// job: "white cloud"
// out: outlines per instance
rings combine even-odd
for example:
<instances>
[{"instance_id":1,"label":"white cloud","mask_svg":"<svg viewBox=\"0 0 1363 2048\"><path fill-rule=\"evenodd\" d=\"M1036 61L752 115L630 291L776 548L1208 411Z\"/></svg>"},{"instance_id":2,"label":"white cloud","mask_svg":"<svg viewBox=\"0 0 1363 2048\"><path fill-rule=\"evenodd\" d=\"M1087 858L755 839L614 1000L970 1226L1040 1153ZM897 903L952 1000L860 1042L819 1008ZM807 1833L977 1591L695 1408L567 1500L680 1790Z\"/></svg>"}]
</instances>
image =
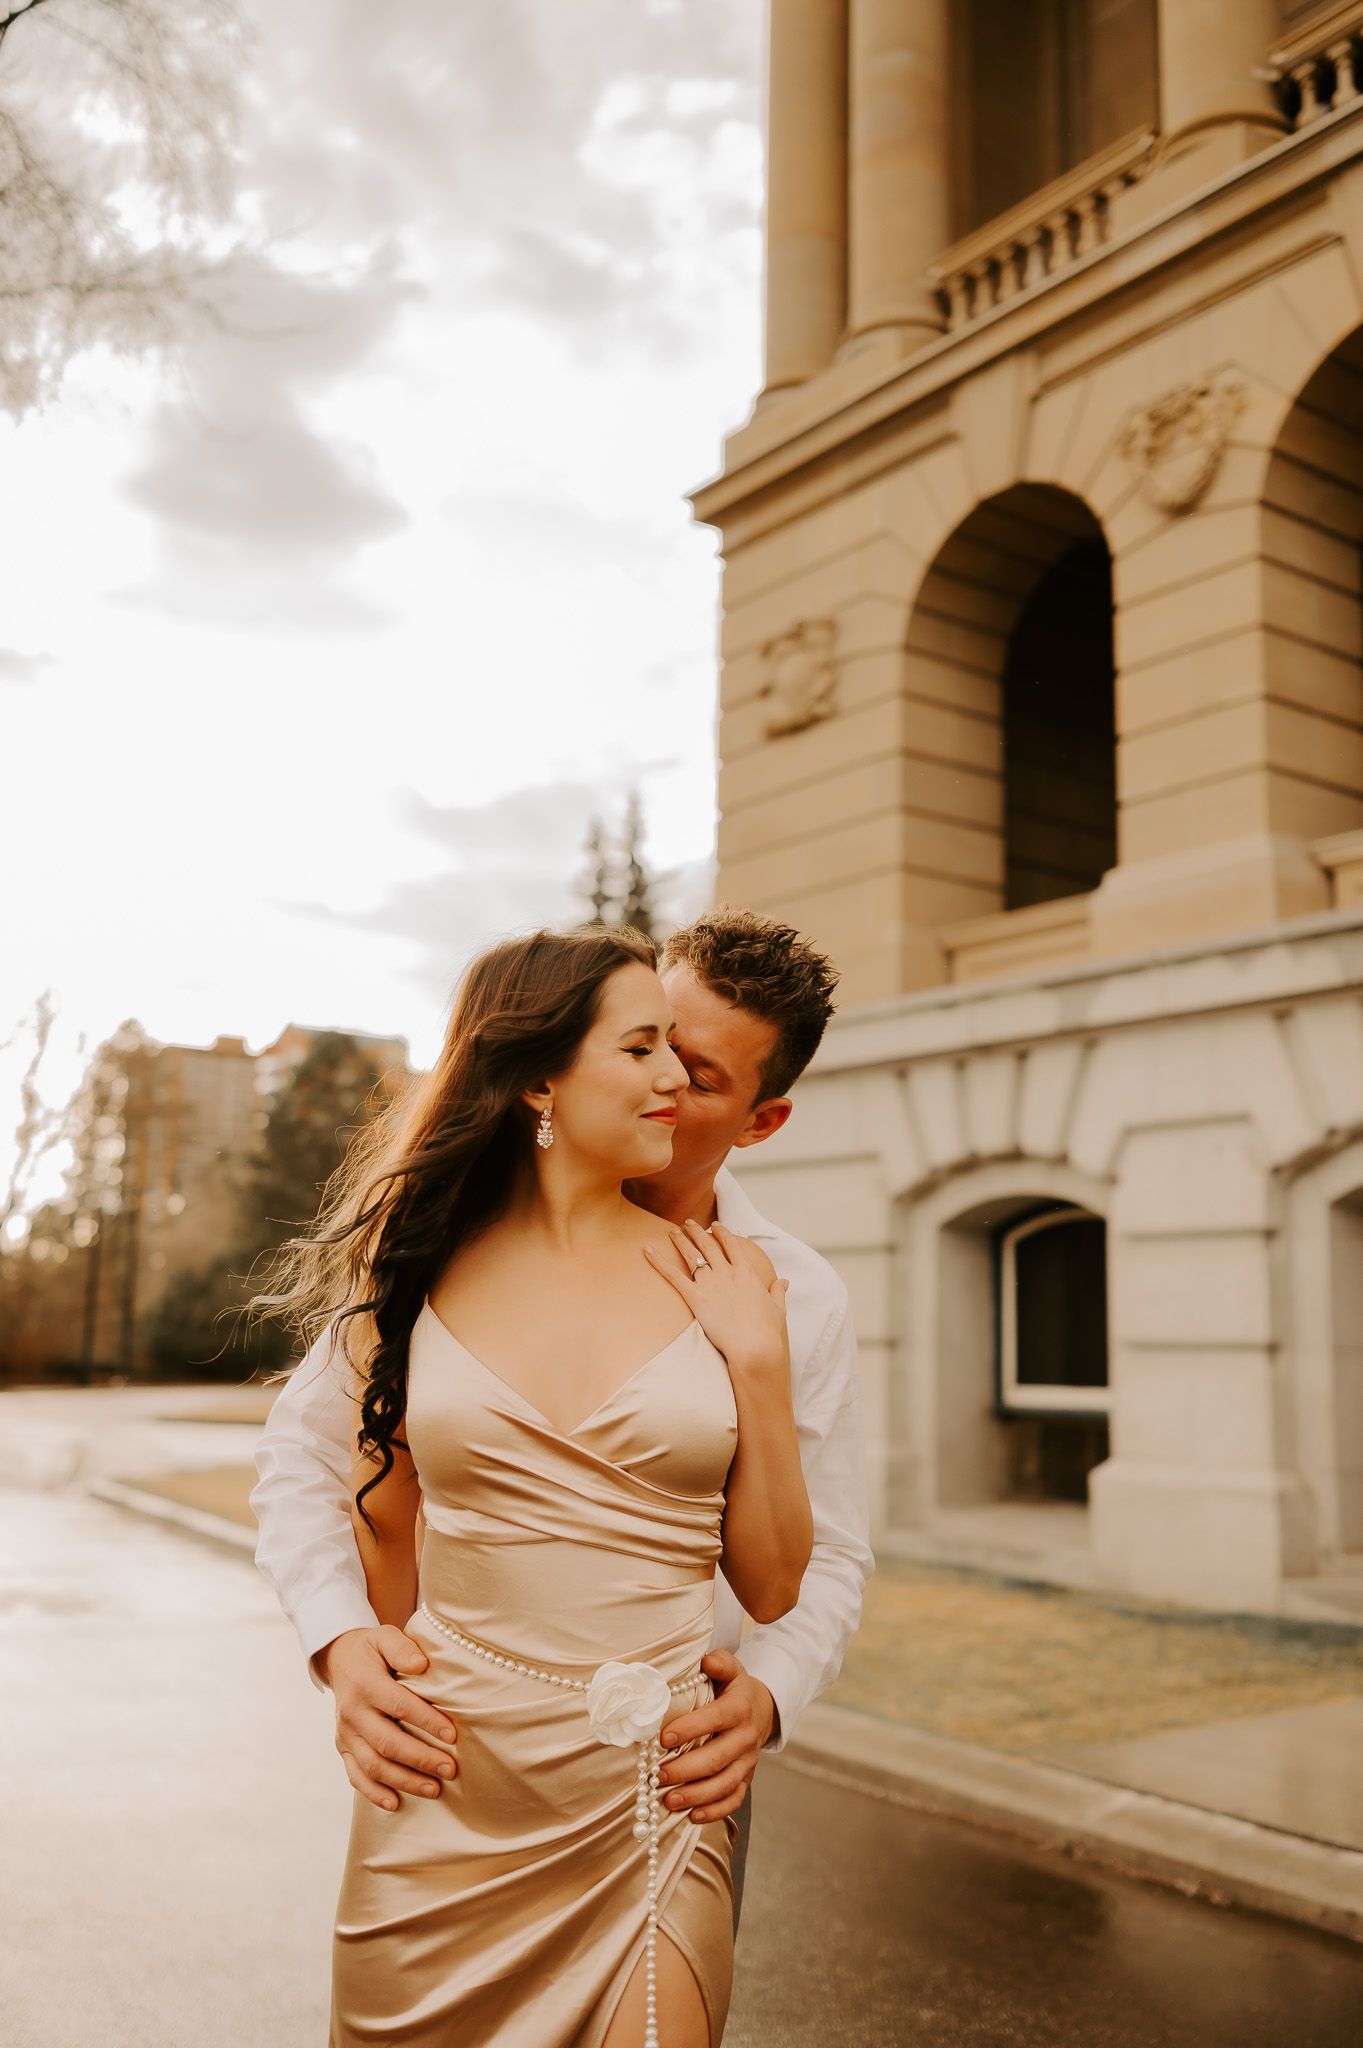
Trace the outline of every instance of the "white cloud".
<instances>
[{"instance_id":1,"label":"white cloud","mask_svg":"<svg viewBox=\"0 0 1363 2048\"><path fill-rule=\"evenodd\" d=\"M131 1013L160 1037L270 1036L289 1015L407 1035L420 1059L438 1042L438 1005L469 951L506 927L574 917L585 820L641 784L654 866L673 872L671 915L697 908L713 840L715 536L692 526L682 492L716 467L722 434L744 415L757 380L757 0L463 0L396 0L380 13L356 0L262 3L243 134L244 218L270 239L272 267L240 272L219 329L187 352L179 384L94 359L58 416L0 435L9 486L0 501L10 649L44 649L52 684L3 692L10 740L27 769L10 801L9 829L33 879L14 895L0 994L5 1015L53 983L67 1021L97 1036Z\"/></svg>"},{"instance_id":2,"label":"white cloud","mask_svg":"<svg viewBox=\"0 0 1363 2048\"><path fill-rule=\"evenodd\" d=\"M51 666L52 656L42 653L24 653L14 648L0 647L0 685L23 686L32 684L46 667Z\"/></svg>"}]
</instances>

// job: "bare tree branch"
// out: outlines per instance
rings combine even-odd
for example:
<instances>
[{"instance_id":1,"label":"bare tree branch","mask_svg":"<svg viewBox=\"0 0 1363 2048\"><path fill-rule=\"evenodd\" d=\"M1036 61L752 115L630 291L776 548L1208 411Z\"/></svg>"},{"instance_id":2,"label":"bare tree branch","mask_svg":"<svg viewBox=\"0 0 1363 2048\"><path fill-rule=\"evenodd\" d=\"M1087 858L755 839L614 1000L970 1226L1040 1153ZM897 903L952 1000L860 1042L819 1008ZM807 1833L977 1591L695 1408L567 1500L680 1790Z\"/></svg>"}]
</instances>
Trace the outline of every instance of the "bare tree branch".
<instances>
[{"instance_id":1,"label":"bare tree branch","mask_svg":"<svg viewBox=\"0 0 1363 2048\"><path fill-rule=\"evenodd\" d=\"M235 135L243 38L233 0L26 0L0 22L0 410L17 416L53 397L74 355L101 344L125 356L170 347L194 325L215 317L214 285L238 253L228 227L236 166Z\"/></svg>"},{"instance_id":2,"label":"bare tree branch","mask_svg":"<svg viewBox=\"0 0 1363 2048\"><path fill-rule=\"evenodd\" d=\"M0 1235L23 1205L37 1165L55 1147L65 1133L65 1109L46 1103L40 1078L56 1014L49 989L38 995L32 1012L3 1044L7 1048L26 1032L32 1032L32 1046L19 1082L20 1116L14 1131L14 1143L8 1182L0 1202Z\"/></svg>"},{"instance_id":3,"label":"bare tree branch","mask_svg":"<svg viewBox=\"0 0 1363 2048\"><path fill-rule=\"evenodd\" d=\"M0 22L0 45L2 45L5 37L15 21L39 6L45 4L45 0L23 0L23 4L10 9L4 20Z\"/></svg>"}]
</instances>

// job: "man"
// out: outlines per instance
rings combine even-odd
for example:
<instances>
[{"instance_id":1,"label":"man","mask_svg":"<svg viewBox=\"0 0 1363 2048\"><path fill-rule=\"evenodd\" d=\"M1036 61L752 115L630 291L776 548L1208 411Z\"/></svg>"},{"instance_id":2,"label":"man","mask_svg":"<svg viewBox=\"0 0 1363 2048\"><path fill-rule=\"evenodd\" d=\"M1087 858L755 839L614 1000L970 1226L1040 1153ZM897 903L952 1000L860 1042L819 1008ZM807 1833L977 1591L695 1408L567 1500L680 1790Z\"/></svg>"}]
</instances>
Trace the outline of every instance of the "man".
<instances>
[{"instance_id":1,"label":"man","mask_svg":"<svg viewBox=\"0 0 1363 2048\"><path fill-rule=\"evenodd\" d=\"M734 1859L736 1929L752 1808L748 1794L761 1752L783 1749L803 1708L835 1678L860 1617L863 1587L871 1571L859 1383L847 1291L825 1259L763 1218L724 1167L729 1153L763 1142L784 1124L793 1109L788 1091L816 1051L831 1009L837 972L792 929L748 912L706 913L666 942L661 972L677 1024L676 1047L691 1083L679 1098L672 1163L664 1173L629 1185L630 1198L670 1222L719 1223L761 1244L786 1282L793 1404L814 1526L814 1545L796 1606L778 1621L743 1632L746 1618L721 1574L716 1578L715 1633L703 1666L717 1689L714 1701L663 1726L667 1747L707 1738L663 1768L666 1803L699 1823L736 1812L740 1829ZM457 1729L440 1710L417 1700L392 1674L419 1679L428 1659L398 1627L376 1625L351 1527L350 1459L357 1418L347 1362L323 1335L278 1395L255 1455L260 1479L250 1498L260 1524L256 1559L294 1624L315 1682L331 1689L337 1709L336 1743L352 1786L377 1805L395 1808L401 1793L435 1797L458 1763L398 1724L402 1719L457 1746Z\"/></svg>"}]
</instances>

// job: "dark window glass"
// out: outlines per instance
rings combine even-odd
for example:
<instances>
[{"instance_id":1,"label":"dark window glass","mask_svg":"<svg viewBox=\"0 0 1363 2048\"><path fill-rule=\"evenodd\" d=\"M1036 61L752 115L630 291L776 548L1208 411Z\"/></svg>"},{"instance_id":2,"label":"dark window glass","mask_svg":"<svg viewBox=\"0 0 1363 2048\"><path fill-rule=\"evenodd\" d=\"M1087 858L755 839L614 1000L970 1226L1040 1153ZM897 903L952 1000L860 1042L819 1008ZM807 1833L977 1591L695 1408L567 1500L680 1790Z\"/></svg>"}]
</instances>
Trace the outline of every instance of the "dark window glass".
<instances>
[{"instance_id":1,"label":"dark window glass","mask_svg":"<svg viewBox=\"0 0 1363 2048\"><path fill-rule=\"evenodd\" d=\"M1111 563L1105 543L1098 541L1073 546L1040 581L1012 634L1003 680L1005 843L1005 907L1011 909L1090 891L1116 859L1115 727Z\"/></svg>"},{"instance_id":2,"label":"dark window glass","mask_svg":"<svg viewBox=\"0 0 1363 2048\"><path fill-rule=\"evenodd\" d=\"M1156 0L966 0L951 9L953 41L956 234L964 234L1010 208L1067 170L1138 128L1158 125Z\"/></svg>"},{"instance_id":3,"label":"dark window glass","mask_svg":"<svg viewBox=\"0 0 1363 2048\"><path fill-rule=\"evenodd\" d=\"M1016 1375L1019 1384L1085 1388L1104 1387L1108 1380L1105 1227L1100 1218L1067 1216L1013 1238L1016 1323Z\"/></svg>"}]
</instances>

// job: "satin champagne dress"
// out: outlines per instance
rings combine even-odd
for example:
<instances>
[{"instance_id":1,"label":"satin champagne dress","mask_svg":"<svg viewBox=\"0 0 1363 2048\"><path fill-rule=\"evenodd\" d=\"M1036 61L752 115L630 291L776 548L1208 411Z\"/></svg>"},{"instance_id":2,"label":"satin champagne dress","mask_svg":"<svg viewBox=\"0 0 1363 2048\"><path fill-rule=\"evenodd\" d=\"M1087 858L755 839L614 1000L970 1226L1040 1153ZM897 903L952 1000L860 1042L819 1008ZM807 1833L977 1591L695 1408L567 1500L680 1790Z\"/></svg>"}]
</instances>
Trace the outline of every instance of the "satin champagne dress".
<instances>
[{"instance_id":1,"label":"satin champagne dress","mask_svg":"<svg viewBox=\"0 0 1363 2048\"><path fill-rule=\"evenodd\" d=\"M404 1682L455 1721L458 1772L435 1799L405 1794L391 1813L356 1795L334 1930L330 2048L599 2048L645 1943L647 1850L634 1836L637 1748L608 1746L590 1729L584 1694L495 1664L434 1629L419 1608L405 1627L431 1660L423 1675ZM426 1302L411 1333L406 1434L425 1498L418 1600L440 1621L483 1646L537 1668L586 1681L605 1660L647 1661L671 1683L691 1678L710 1643L724 1488L739 1430L727 1365L696 1322L645 1362L566 1435L454 1337ZM711 2048L721 2040L731 1988L733 1815L703 1824L663 1807L659 1861L659 1928L690 1962L708 2015ZM673 1696L671 1720L715 1696L704 1675ZM668 2048L667 1999L660 1990L659 2035Z\"/></svg>"}]
</instances>

